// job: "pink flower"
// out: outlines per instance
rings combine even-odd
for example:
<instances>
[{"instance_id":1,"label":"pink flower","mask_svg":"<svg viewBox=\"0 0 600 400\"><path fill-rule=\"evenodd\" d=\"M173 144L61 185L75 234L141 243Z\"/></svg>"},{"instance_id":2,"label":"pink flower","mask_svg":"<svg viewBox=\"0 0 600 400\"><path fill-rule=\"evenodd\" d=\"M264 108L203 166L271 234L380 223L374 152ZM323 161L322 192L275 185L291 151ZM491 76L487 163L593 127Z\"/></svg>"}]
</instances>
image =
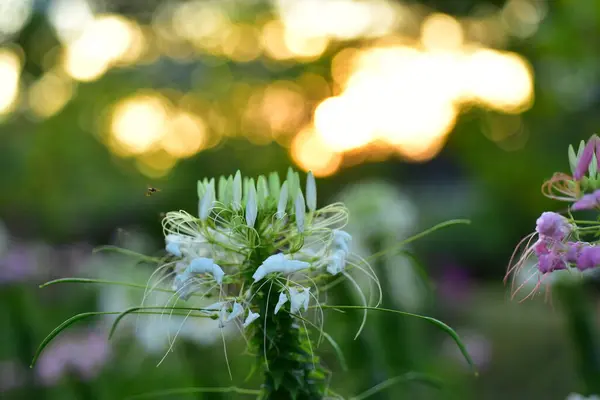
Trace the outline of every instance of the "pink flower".
<instances>
[{"instance_id":1,"label":"pink flower","mask_svg":"<svg viewBox=\"0 0 600 400\"><path fill-rule=\"evenodd\" d=\"M583 271L600 265L600 246L587 245L581 249L581 251L576 263L577 267L580 271Z\"/></svg>"},{"instance_id":2,"label":"pink flower","mask_svg":"<svg viewBox=\"0 0 600 400\"><path fill-rule=\"evenodd\" d=\"M595 155L600 168L600 160L598 160L600 153L600 139L597 135L593 135L588 141L579 159L574 172L574 179L579 180L585 175L588 170L594 156Z\"/></svg>"},{"instance_id":3,"label":"pink flower","mask_svg":"<svg viewBox=\"0 0 600 400\"><path fill-rule=\"evenodd\" d=\"M600 190L597 190L592 193L584 195L571 206L571 209L575 211L584 210L594 209L600 205Z\"/></svg>"},{"instance_id":4,"label":"pink flower","mask_svg":"<svg viewBox=\"0 0 600 400\"><path fill-rule=\"evenodd\" d=\"M536 230L542 239L548 238L553 240L560 241L564 240L572 230L572 226L564 216L554 212L543 212L536 222Z\"/></svg>"}]
</instances>

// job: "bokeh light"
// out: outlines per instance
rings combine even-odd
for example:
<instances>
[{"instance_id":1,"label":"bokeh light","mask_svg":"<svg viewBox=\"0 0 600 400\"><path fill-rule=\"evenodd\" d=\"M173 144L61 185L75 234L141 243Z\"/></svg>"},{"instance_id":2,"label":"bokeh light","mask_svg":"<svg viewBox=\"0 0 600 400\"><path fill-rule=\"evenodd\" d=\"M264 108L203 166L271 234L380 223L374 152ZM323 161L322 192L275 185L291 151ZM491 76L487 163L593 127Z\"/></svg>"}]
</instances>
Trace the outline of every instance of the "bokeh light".
<instances>
[{"instance_id":1,"label":"bokeh light","mask_svg":"<svg viewBox=\"0 0 600 400\"><path fill-rule=\"evenodd\" d=\"M206 124L201 117L187 112L177 111L171 118L169 122L167 135L162 136L161 145L164 150L175 158L184 158L192 156L202 149L202 146L207 142L208 130Z\"/></svg>"},{"instance_id":2,"label":"bokeh light","mask_svg":"<svg viewBox=\"0 0 600 400\"><path fill-rule=\"evenodd\" d=\"M48 118L59 112L69 101L73 97L74 91L74 85L71 79L57 72L49 71L29 86L28 99L31 110L36 116L43 118Z\"/></svg>"},{"instance_id":3,"label":"bokeh light","mask_svg":"<svg viewBox=\"0 0 600 400\"><path fill-rule=\"evenodd\" d=\"M314 113L315 131L330 148L337 152L344 152L360 150L369 151L368 145L376 142L389 144L402 156L413 161L426 161L434 157L442 148L448 135L454 127L461 108L478 105L507 113L520 113L531 106L533 99L533 74L527 62L518 54L478 47L465 43L462 25L453 17L442 14L432 14L423 21L420 41L403 40L399 44L377 45L360 49L343 49L333 59L331 70L340 94L320 102Z\"/></svg>"},{"instance_id":4,"label":"bokeh light","mask_svg":"<svg viewBox=\"0 0 600 400\"><path fill-rule=\"evenodd\" d=\"M169 105L163 97L155 94L140 94L130 98L124 99L116 105L112 116L111 131L114 138L121 148L121 153L126 154L141 154L147 152L153 148L167 133L169 118Z\"/></svg>"},{"instance_id":5,"label":"bokeh light","mask_svg":"<svg viewBox=\"0 0 600 400\"><path fill-rule=\"evenodd\" d=\"M65 71L76 80L83 81L92 81L97 79L105 73L111 66L120 62L132 62L141 56L143 49L141 31L135 23L123 17L115 15L105 15L96 18L86 26L80 36L68 44L65 50L64 63Z\"/></svg>"},{"instance_id":6,"label":"bokeh light","mask_svg":"<svg viewBox=\"0 0 600 400\"><path fill-rule=\"evenodd\" d=\"M5 48L0 50L0 86L3 90L0 90L0 115L9 113L13 108L19 94L19 89L21 69L21 59L19 55L14 49Z\"/></svg>"},{"instance_id":7,"label":"bokeh light","mask_svg":"<svg viewBox=\"0 0 600 400\"><path fill-rule=\"evenodd\" d=\"M291 147L291 156L299 167L306 171L310 170L318 177L322 177L334 174L340 167L342 160L342 156L331 149L314 130L312 127L306 127L293 139Z\"/></svg>"},{"instance_id":8,"label":"bokeh light","mask_svg":"<svg viewBox=\"0 0 600 400\"><path fill-rule=\"evenodd\" d=\"M384 0L328 0L271 0L272 9L215 1L160 2L150 18L135 20L118 14L99 14L105 9L92 0L51 0L48 9L48 18L61 44L54 52L62 57L44 59L44 72L36 79L26 80L29 112L43 119L57 114L75 95L76 82L96 81L113 68L154 63L167 57L182 65L195 62L188 93L179 93L184 97L201 87L198 97L207 104L193 111L166 99L172 97L163 90L129 95L117 101L112 113L107 144L114 153L126 157L145 157L138 164L149 171L153 160L162 160L156 171L217 144L224 137L244 136L253 144L262 145L275 141L289 149L302 168L311 165L323 175L332 174L342 165L396 154L409 161L424 162L436 156L445 144L461 112L475 106L516 116L533 105L533 70L521 55L498 49L510 36L527 37L535 32L548 11L542 2L530 0L509 0L501 7L475 7L472 14L459 18L414 5ZM21 60L8 49L0 59L0 77L6 89L0 95L0 111L5 114L12 112L19 92ZM287 70L291 76L270 81L239 78L237 65L247 63L272 73ZM320 145L322 149L309 155L307 143ZM253 19L246 18L246 11L257 12ZM204 79L210 68L211 82Z\"/></svg>"},{"instance_id":9,"label":"bokeh light","mask_svg":"<svg viewBox=\"0 0 600 400\"><path fill-rule=\"evenodd\" d=\"M23 26L27 23L31 15L33 7L33 0L2 0L0 3L0 39L4 36L9 36L14 34L21 30Z\"/></svg>"}]
</instances>

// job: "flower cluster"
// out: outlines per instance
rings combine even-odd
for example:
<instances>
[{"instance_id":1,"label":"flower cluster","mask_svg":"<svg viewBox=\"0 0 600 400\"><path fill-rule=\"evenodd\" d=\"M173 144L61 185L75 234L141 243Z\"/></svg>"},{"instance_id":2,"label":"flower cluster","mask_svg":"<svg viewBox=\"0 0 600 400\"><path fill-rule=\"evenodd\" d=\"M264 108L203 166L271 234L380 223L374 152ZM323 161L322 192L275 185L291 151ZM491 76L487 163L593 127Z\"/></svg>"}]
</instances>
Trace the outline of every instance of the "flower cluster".
<instances>
[{"instance_id":1,"label":"flower cluster","mask_svg":"<svg viewBox=\"0 0 600 400\"><path fill-rule=\"evenodd\" d=\"M198 181L199 208L197 218L183 211L168 212L163 222L167 252L173 257L160 269L166 269L173 278L173 289L181 300L187 300L192 296L219 297L219 301L202 309L220 320L222 326L245 315L244 328L260 317L260 313L252 311L252 297L258 285L275 282L280 298L275 314L288 299L293 313L299 313L301 308L307 311L310 298L315 296L310 290L310 285L316 285L316 279L325 274L343 274L349 261L351 236L341 229L346 223L348 213L342 204L334 204L317 210L315 177L309 172L306 184L306 200L300 187L299 175L290 169L286 179L281 185L279 176L273 172L268 178L261 176L256 180L242 177L239 171L233 176L221 177L217 186L214 179ZM376 279L368 270L363 269L369 277Z\"/></svg>"},{"instance_id":2,"label":"flower cluster","mask_svg":"<svg viewBox=\"0 0 600 400\"><path fill-rule=\"evenodd\" d=\"M588 238L600 232L600 221L575 220L570 211L592 210L600 208L600 177L599 173L600 153L600 138L594 134L586 143L582 142L576 154L571 145L568 153L573 177L563 173L555 174L553 178L544 184L544 193L551 198L572 202L568 217L554 212L544 212L537 220L535 232L525 237L517 247L515 252L525 243L525 250L515 263L513 254L506 277L515 276L522 271L531 256L535 256L537 261L527 275L526 281L516 288L513 283L513 297L530 279L537 278L537 283L534 288L525 298L534 295L546 277L553 272L563 270L586 271L600 266L600 244Z\"/></svg>"},{"instance_id":3,"label":"flower cluster","mask_svg":"<svg viewBox=\"0 0 600 400\"><path fill-rule=\"evenodd\" d=\"M165 248L169 256L157 270L158 282L149 286L149 292L170 281L174 294L168 302L180 300L197 304L196 313L219 321L219 327L235 324L259 353L264 353L267 392L284 395L283 389L321 392L317 387L324 377L317 360L312 353L312 344L307 324L317 328L322 336L323 316L320 295L323 286L339 275L350 280L367 307L366 296L350 272L356 270L361 271L379 288L377 277L367 262L350 252L351 236L343 230L349 214L343 204L337 203L317 209L317 192L314 176L308 172L304 193L301 187L299 174L290 169L284 182L275 173L255 179L242 177L239 171L234 176L198 181L198 217L183 211L168 212L163 221ZM289 377L271 376L272 371L284 369ZM315 309L314 322L302 314ZM205 306L209 298L218 300Z\"/></svg>"}]
</instances>

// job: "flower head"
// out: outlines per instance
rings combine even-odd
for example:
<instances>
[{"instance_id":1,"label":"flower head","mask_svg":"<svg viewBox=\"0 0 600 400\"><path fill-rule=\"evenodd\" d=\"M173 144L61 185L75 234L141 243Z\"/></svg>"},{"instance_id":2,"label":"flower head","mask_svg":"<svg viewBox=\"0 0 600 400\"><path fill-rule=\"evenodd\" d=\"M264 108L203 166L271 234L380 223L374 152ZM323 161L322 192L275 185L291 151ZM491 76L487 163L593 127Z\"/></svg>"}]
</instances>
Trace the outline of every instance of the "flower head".
<instances>
[{"instance_id":1,"label":"flower head","mask_svg":"<svg viewBox=\"0 0 600 400\"><path fill-rule=\"evenodd\" d=\"M277 174L270 174L268 179L262 175L256 180L242 177L239 171L233 176L219 178L215 188L215 179L198 181L199 213L197 218L184 211L168 212L163 222L166 250L170 257L164 267L172 276L172 285L179 299L191 301L192 297L218 297L223 306L206 314L219 319L222 326L243 314L247 315L245 326L249 327L261 310L253 305L254 291L267 284L280 293L279 301L270 312L280 312L285 302L290 301L290 312L297 314L308 307L311 291L307 284L315 286L315 297L318 291L317 280L344 272L349 263L364 272L370 268L360 267L364 260L352 257L351 248L351 236L342 230L347 221L347 212L344 206L338 203L316 209L316 187L313 175L309 172L306 183L306 200L301 187L299 174L290 169L282 183ZM365 273L371 279L376 279L371 273Z\"/></svg>"},{"instance_id":2,"label":"flower head","mask_svg":"<svg viewBox=\"0 0 600 400\"><path fill-rule=\"evenodd\" d=\"M572 226L564 216L554 212L543 212L536 222L536 230L541 237L561 241L572 231Z\"/></svg>"},{"instance_id":3,"label":"flower head","mask_svg":"<svg viewBox=\"0 0 600 400\"><path fill-rule=\"evenodd\" d=\"M600 266L600 243L596 240L585 240L600 236L600 223L596 220L574 220L553 212L543 212L536 222L536 230L521 241L511 259L506 277L513 274L513 290L515 276L521 273L531 255L536 258L536 262L526 275L525 281L513 291L513 296L531 279L537 277L538 282L526 298L534 294L546 277L557 271L567 270L585 272ZM544 184L543 189L544 194L551 198L573 202L569 210L574 211L600 209L600 138L594 134L586 143L582 141L577 152L570 145L568 155L573 177L560 173L555 174L552 179ZM522 243L526 243L525 250L514 264L514 256Z\"/></svg>"}]
</instances>

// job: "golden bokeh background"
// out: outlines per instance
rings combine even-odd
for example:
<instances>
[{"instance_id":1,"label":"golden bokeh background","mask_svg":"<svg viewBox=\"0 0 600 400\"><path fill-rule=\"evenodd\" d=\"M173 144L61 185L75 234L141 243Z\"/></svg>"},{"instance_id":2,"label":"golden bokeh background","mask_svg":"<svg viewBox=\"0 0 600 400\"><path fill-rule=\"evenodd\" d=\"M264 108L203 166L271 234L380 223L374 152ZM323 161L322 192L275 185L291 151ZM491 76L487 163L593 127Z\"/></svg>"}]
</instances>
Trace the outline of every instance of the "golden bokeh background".
<instances>
[{"instance_id":1,"label":"golden bokeh background","mask_svg":"<svg viewBox=\"0 0 600 400\"><path fill-rule=\"evenodd\" d=\"M236 20L234 2L194 1L161 4L146 24L118 14L95 13L85 0L53 0L49 11L51 23L61 43L59 54L48 58L45 73L33 82L21 83L22 54L18 46L0 48L0 113L6 115L23 106L38 118L48 118L60 112L77 94L77 85L98 80L110 70L152 64L163 56L186 64L203 55L211 55L214 66L225 65L222 80L239 115L225 114L223 104L207 101L196 93L167 94L158 89L144 90L115 101L103 124L105 144L120 157L135 157L141 171L153 177L167 174L179 159L189 157L217 144L233 132L223 126L234 122L250 141L260 144L276 141L288 148L297 166L321 176L332 175L343 166L345 153L364 153L365 159L393 153L415 163L430 160L443 148L461 113L477 106L516 116L532 106L534 81L532 69L521 55L501 49L511 35L523 37L534 34L545 13L543 3L530 0L510 0L502 8L481 10L461 19L414 5L378 0L356 2L343 0L323 2L316 0L276 1L252 22ZM282 70L319 59L328 53L330 60L328 68L321 73L307 72L295 80L279 80L265 84L250 85L237 82L227 71L226 62L246 63L259 62L269 69Z\"/></svg>"}]
</instances>

